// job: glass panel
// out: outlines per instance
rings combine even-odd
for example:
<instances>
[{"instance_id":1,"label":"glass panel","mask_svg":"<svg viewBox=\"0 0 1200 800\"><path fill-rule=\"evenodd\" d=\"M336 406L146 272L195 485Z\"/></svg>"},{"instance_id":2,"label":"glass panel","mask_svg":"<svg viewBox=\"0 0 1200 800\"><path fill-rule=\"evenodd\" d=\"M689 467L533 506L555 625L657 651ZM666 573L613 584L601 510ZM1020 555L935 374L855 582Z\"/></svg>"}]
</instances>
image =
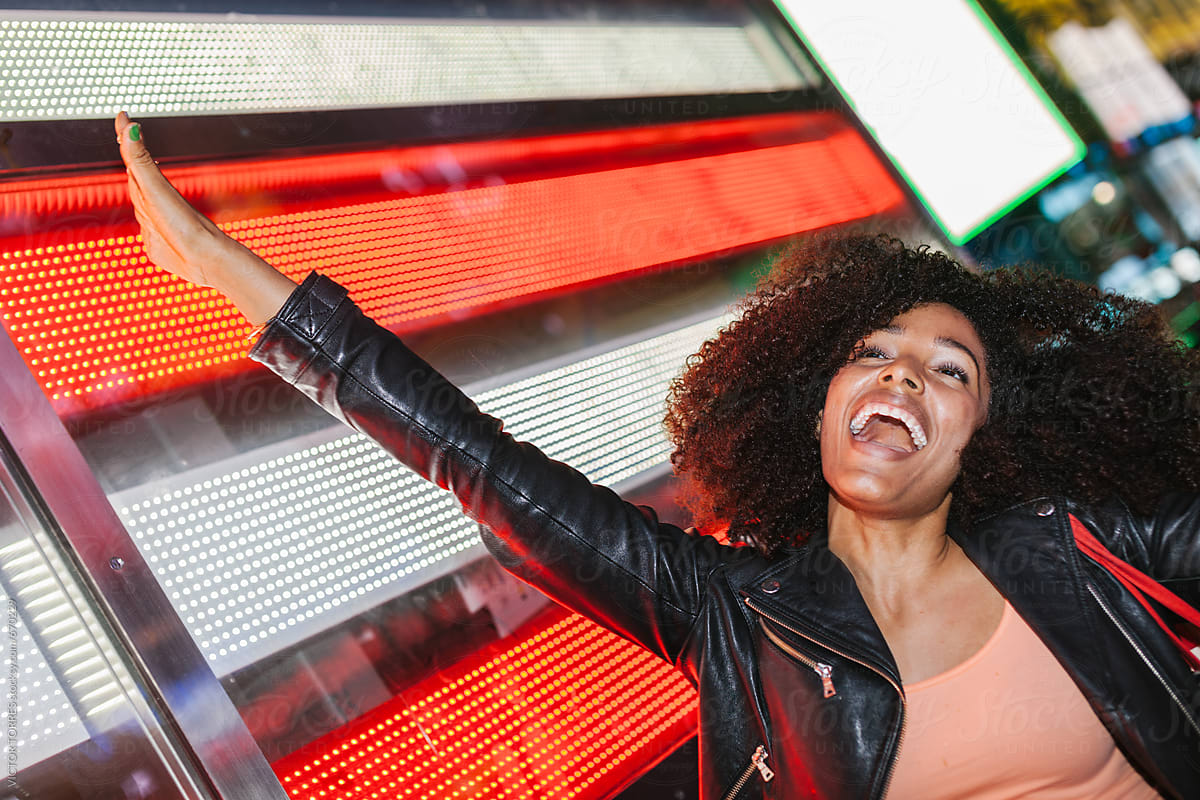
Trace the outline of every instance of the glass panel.
<instances>
[{"instance_id":1,"label":"glass panel","mask_svg":"<svg viewBox=\"0 0 1200 800\"><path fill-rule=\"evenodd\" d=\"M4 604L5 748L6 777L0 784L0 798L61 799L206 797L183 771L109 636L93 611L73 571L35 517L8 470L7 460L0 456L0 597Z\"/></svg>"}]
</instances>

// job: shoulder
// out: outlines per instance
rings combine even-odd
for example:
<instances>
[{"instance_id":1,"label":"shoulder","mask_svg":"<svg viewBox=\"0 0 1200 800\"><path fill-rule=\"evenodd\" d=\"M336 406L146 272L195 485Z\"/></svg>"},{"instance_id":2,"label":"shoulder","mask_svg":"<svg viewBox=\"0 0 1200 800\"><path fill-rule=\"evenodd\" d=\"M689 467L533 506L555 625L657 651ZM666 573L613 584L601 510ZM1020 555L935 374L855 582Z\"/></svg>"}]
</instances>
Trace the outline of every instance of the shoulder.
<instances>
[{"instance_id":1,"label":"shoulder","mask_svg":"<svg viewBox=\"0 0 1200 800\"><path fill-rule=\"evenodd\" d=\"M1101 503L1069 503L1071 512L1092 531L1118 557L1160 579L1182 575L1200 575L1200 495L1193 492L1168 492L1161 496L1155 508L1148 513L1138 513L1117 497Z\"/></svg>"}]
</instances>

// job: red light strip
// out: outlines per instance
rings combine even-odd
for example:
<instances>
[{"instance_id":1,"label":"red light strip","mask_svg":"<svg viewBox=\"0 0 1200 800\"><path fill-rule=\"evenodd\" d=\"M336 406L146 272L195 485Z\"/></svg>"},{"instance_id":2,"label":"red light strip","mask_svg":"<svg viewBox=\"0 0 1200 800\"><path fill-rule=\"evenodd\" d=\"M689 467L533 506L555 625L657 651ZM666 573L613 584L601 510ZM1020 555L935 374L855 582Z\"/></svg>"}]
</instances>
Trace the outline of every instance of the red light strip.
<instances>
[{"instance_id":1,"label":"red light strip","mask_svg":"<svg viewBox=\"0 0 1200 800\"><path fill-rule=\"evenodd\" d=\"M697 702L694 690L676 670L641 648L577 616L565 616L557 609L538 619L520 642L508 642L466 660L403 693L409 704L398 697L277 762L273 768L291 799L364 798L598 798L607 797L646 764L654 762L694 732Z\"/></svg>"},{"instance_id":2,"label":"red light strip","mask_svg":"<svg viewBox=\"0 0 1200 800\"><path fill-rule=\"evenodd\" d=\"M224 228L295 278L319 269L345 284L369 314L392 328L407 330L503 303L660 265L690 260L881 212L903 202L902 194L859 136L846 128L820 140L399 198L383 190L347 192L334 198L251 212L223 222ZM131 222L100 227L59 223L33 235L0 242L0 298L5 326L60 414L68 414L181 386L247 367L244 321L222 297L162 274L146 262Z\"/></svg>"},{"instance_id":3,"label":"red light strip","mask_svg":"<svg viewBox=\"0 0 1200 800\"><path fill-rule=\"evenodd\" d=\"M410 173L419 175L444 164L467 175L499 168L511 170L513 165L564 162L578 164L580 159L628 161L631 152L668 149L675 151L717 146L727 149L748 149L806 139L823 138L826 133L848 129L841 117L831 113L789 113L731 119L503 140L458 143L296 157L259 158L164 168L164 172L184 196L193 201L216 198L219 205L245 195L317 187L326 192L333 186L385 181ZM19 218L31 215L58 215L110 208L123 209L129 204L125 172L0 181L0 217Z\"/></svg>"}]
</instances>

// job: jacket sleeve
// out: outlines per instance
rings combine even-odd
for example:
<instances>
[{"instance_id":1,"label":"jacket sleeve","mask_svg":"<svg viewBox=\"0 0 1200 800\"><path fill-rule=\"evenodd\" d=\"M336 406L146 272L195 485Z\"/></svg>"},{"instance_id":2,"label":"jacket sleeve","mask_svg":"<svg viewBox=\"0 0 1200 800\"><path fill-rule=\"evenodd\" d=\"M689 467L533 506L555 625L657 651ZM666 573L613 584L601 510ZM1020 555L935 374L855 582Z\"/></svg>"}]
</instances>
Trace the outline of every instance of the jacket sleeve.
<instances>
[{"instance_id":1,"label":"jacket sleeve","mask_svg":"<svg viewBox=\"0 0 1200 800\"><path fill-rule=\"evenodd\" d=\"M652 511L626 503L609 489L591 484L583 475L504 433L501 422L481 412L474 403L393 335L364 316L339 285L314 273L308 277L264 330L250 354L351 427L367 434L418 474L455 494L467 514L486 526L485 543L505 568L560 602L676 663L699 612L710 574L720 565L724 549L710 537L692 536L671 525L659 523Z\"/></svg>"}]
</instances>

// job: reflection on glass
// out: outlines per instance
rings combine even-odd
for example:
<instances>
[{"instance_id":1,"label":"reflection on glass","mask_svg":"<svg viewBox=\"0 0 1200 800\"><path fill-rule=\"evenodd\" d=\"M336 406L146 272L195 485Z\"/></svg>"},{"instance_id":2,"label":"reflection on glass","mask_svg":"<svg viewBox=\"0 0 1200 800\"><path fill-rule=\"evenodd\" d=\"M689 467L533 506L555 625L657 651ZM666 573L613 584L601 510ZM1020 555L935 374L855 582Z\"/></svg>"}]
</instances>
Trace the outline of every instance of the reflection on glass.
<instances>
[{"instance_id":1,"label":"reflection on glass","mask_svg":"<svg viewBox=\"0 0 1200 800\"><path fill-rule=\"evenodd\" d=\"M0 785L0 799L87 800L94 798L159 799L203 796L180 775L177 767L164 762L158 731L127 672L68 567L36 520L5 469L0 477L0 594L5 612L3 663L5 686L5 776Z\"/></svg>"}]
</instances>

